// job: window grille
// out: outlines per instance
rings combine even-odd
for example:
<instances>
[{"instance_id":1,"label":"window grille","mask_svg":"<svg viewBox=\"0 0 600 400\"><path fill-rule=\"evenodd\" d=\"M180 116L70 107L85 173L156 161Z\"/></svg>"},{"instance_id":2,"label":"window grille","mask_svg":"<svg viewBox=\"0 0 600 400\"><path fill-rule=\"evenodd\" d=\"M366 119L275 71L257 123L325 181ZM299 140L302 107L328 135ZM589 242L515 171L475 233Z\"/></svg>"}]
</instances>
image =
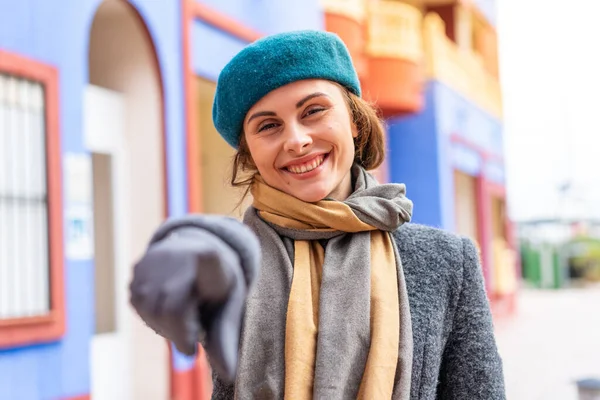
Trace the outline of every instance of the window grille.
<instances>
[{"instance_id":1,"label":"window grille","mask_svg":"<svg viewBox=\"0 0 600 400\"><path fill-rule=\"evenodd\" d=\"M48 206L44 88L42 84L7 74L0 74L0 320L41 316L50 313L50 296L48 230Z\"/></svg>"}]
</instances>

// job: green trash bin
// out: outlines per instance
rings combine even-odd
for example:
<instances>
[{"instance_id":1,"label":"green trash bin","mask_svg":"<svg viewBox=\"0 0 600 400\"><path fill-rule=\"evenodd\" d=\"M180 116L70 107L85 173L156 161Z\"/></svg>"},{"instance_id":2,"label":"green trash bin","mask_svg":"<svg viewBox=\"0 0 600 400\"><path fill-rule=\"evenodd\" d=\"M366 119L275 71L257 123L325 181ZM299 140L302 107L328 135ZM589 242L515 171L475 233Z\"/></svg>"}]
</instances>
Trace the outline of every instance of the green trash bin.
<instances>
[{"instance_id":1,"label":"green trash bin","mask_svg":"<svg viewBox=\"0 0 600 400\"><path fill-rule=\"evenodd\" d=\"M560 252L560 247L549 243L531 244L533 243L523 243L521 247L522 275L526 283L535 288L552 289L558 289L563 287L566 281L565 272Z\"/></svg>"},{"instance_id":2,"label":"green trash bin","mask_svg":"<svg viewBox=\"0 0 600 400\"><path fill-rule=\"evenodd\" d=\"M539 288L541 279L540 278L540 253L536 250L532 244L526 242L521 245L521 251L522 277L527 284L534 287Z\"/></svg>"}]
</instances>

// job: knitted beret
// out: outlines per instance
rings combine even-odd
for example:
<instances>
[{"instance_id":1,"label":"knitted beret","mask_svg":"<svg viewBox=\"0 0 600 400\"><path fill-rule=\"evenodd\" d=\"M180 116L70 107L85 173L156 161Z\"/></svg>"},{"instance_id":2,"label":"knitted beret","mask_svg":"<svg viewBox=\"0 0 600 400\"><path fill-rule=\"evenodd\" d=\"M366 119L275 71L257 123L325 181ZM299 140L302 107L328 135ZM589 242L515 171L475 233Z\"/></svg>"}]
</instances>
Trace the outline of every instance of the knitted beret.
<instances>
[{"instance_id":1,"label":"knitted beret","mask_svg":"<svg viewBox=\"0 0 600 400\"><path fill-rule=\"evenodd\" d=\"M360 83L347 48L337 35L322 31L305 30L282 33L265 37L249 45L239 52L223 69L219 75L213 107L213 122L220 135L234 148L238 147L245 117L252 106L272 90L293 82L306 79L324 79L339 83L356 95L361 96Z\"/></svg>"}]
</instances>

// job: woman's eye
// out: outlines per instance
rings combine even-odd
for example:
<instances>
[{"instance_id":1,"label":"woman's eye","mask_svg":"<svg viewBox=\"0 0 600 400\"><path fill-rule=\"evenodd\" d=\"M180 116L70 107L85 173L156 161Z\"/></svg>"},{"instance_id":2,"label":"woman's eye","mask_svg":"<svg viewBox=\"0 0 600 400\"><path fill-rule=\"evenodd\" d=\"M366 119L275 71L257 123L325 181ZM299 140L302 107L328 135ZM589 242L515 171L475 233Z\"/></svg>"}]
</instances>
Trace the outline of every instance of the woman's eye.
<instances>
[{"instance_id":1,"label":"woman's eye","mask_svg":"<svg viewBox=\"0 0 600 400\"><path fill-rule=\"evenodd\" d=\"M315 108L309 109L306 114L306 116L314 115L315 114L321 112L325 110L326 109L321 107L317 107Z\"/></svg>"},{"instance_id":2,"label":"woman's eye","mask_svg":"<svg viewBox=\"0 0 600 400\"><path fill-rule=\"evenodd\" d=\"M270 123L263 125L259 128L258 132L263 132L263 131L271 129L277 126L277 124L275 123Z\"/></svg>"}]
</instances>

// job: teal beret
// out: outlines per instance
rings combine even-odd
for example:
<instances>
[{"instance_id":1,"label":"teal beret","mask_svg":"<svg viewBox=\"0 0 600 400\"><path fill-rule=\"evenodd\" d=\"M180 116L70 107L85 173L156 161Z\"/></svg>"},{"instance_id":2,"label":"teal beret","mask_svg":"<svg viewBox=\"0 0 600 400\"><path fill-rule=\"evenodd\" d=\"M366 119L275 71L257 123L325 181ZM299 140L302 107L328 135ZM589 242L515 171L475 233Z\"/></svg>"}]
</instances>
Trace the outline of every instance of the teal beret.
<instances>
[{"instance_id":1,"label":"teal beret","mask_svg":"<svg viewBox=\"0 0 600 400\"><path fill-rule=\"evenodd\" d=\"M360 83L347 48L337 35L322 31L307 30L282 33L265 37L249 45L239 52L223 69L219 75L213 107L213 122L220 135L234 148L238 147L245 117L252 106L272 90L296 81L308 79L324 79L339 83L358 96L361 95Z\"/></svg>"}]
</instances>

